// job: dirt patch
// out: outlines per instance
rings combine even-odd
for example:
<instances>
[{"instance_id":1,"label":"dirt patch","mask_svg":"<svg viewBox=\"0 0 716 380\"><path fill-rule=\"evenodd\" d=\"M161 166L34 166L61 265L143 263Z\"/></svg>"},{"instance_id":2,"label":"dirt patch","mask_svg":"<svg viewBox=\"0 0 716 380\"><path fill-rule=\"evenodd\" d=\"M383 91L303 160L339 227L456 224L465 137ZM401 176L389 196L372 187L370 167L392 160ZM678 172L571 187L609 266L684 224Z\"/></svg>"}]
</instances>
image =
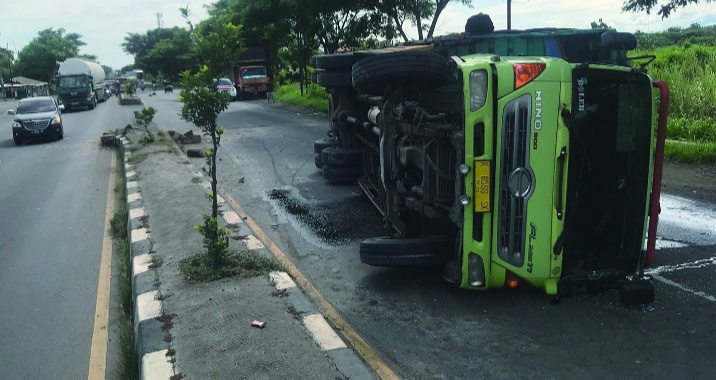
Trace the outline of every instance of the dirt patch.
<instances>
[{"instance_id":1,"label":"dirt patch","mask_svg":"<svg viewBox=\"0 0 716 380\"><path fill-rule=\"evenodd\" d=\"M687 164L678 162L674 160L665 159L664 165L662 185L662 191L674 195L716 203L716 167L711 165Z\"/></svg>"}]
</instances>

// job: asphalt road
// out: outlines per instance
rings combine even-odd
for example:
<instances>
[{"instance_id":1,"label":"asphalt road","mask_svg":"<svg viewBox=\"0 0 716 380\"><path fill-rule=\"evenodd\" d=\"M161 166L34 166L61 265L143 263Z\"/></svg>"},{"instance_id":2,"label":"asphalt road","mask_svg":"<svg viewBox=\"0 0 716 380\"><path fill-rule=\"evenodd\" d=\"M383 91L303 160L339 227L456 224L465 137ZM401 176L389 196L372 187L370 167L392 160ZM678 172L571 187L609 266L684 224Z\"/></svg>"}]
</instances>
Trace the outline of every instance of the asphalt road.
<instances>
[{"instance_id":1,"label":"asphalt road","mask_svg":"<svg viewBox=\"0 0 716 380\"><path fill-rule=\"evenodd\" d=\"M327 185L313 163L312 141L326 136L327 117L289 106L256 100L232 103L218 120L225 131L219 153L220 184L292 260L364 339L402 379L525 378L689 378L708 379L716 377L712 347L716 347L716 291L712 281L716 264L716 248L711 230L696 230L681 222L697 210L714 218L716 207L708 202L684 207L681 198L669 198L673 203L662 205L664 220L655 267L656 302L648 306L624 307L619 302L617 292L571 297L556 305L540 290L528 288L469 293L442 282L438 269L382 269L360 264L358 256L358 241L380 234L380 217L355 185ZM162 128L184 133L193 127L177 119L180 104L171 96L147 97L148 104L160 109L156 119ZM711 239L692 239L707 234Z\"/></svg>"},{"instance_id":2,"label":"asphalt road","mask_svg":"<svg viewBox=\"0 0 716 380\"><path fill-rule=\"evenodd\" d=\"M5 114L16 102L0 102L0 254L0 379L87 379L98 289L98 281L107 203L111 159L115 151L100 148L99 137L103 131L123 126L115 123L130 120L113 99L94 110L65 113L63 119L65 134L64 140L33 141L21 146L14 146L11 133L12 116Z\"/></svg>"}]
</instances>

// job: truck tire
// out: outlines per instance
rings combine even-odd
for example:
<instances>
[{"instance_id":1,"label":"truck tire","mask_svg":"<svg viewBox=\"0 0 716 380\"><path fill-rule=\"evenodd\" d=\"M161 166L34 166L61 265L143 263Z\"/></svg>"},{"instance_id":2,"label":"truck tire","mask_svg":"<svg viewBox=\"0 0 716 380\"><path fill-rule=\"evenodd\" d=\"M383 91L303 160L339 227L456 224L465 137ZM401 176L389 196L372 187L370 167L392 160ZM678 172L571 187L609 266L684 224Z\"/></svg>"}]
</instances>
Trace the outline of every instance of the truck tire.
<instances>
[{"instance_id":1,"label":"truck tire","mask_svg":"<svg viewBox=\"0 0 716 380\"><path fill-rule=\"evenodd\" d=\"M443 56L433 52L416 52L405 51L375 55L364 58L354 64L352 71L352 85L359 92L375 95L381 95L387 85L402 85L414 88L428 88L437 86L445 83L448 77L448 60Z\"/></svg>"},{"instance_id":2,"label":"truck tire","mask_svg":"<svg viewBox=\"0 0 716 380\"><path fill-rule=\"evenodd\" d=\"M323 163L336 166L349 166L362 165L364 152L363 150L354 148L346 148L335 146L325 148L321 152L321 158Z\"/></svg>"},{"instance_id":3,"label":"truck tire","mask_svg":"<svg viewBox=\"0 0 716 380\"><path fill-rule=\"evenodd\" d=\"M324 164L321 158L321 157L320 153L314 153L314 163L316 167L316 168L321 169L323 168Z\"/></svg>"},{"instance_id":4,"label":"truck tire","mask_svg":"<svg viewBox=\"0 0 716 380\"><path fill-rule=\"evenodd\" d=\"M320 154L324 149L328 147L332 147L337 145L337 143L335 140L328 138L318 140L314 141L314 153Z\"/></svg>"},{"instance_id":5,"label":"truck tire","mask_svg":"<svg viewBox=\"0 0 716 380\"><path fill-rule=\"evenodd\" d=\"M350 71L323 71L317 73L316 83L323 87L352 87L352 77Z\"/></svg>"},{"instance_id":6,"label":"truck tire","mask_svg":"<svg viewBox=\"0 0 716 380\"><path fill-rule=\"evenodd\" d=\"M454 255L454 238L450 238L442 236L428 236L422 237L397 239L390 237L379 237L367 239L360 243L360 259L362 263L375 266L393 267L408 266L422 266L443 264L450 260Z\"/></svg>"},{"instance_id":7,"label":"truck tire","mask_svg":"<svg viewBox=\"0 0 716 380\"><path fill-rule=\"evenodd\" d=\"M348 70L361 58L356 56L352 53L341 53L337 54L330 54L314 56L311 58L315 58L315 67L320 69L329 70Z\"/></svg>"},{"instance_id":8,"label":"truck tire","mask_svg":"<svg viewBox=\"0 0 716 380\"><path fill-rule=\"evenodd\" d=\"M337 182L341 183L346 182L353 182L358 180L363 174L363 166L341 166L326 164L324 161L322 168L322 172L325 179L330 182Z\"/></svg>"}]
</instances>

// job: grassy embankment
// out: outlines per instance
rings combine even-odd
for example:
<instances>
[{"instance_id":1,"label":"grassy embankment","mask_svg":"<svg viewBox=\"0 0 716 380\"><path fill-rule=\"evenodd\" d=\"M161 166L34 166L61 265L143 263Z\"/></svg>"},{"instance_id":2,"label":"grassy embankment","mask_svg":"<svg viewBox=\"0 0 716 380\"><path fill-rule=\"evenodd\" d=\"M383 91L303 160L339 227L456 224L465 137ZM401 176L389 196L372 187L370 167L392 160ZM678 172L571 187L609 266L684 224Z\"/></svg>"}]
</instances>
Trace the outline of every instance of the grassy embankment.
<instances>
[{"instance_id":1,"label":"grassy embankment","mask_svg":"<svg viewBox=\"0 0 716 380\"><path fill-rule=\"evenodd\" d=\"M688 43L682 46L674 46L652 50L634 52L630 55L654 54L658 58L647 67L651 78L665 80L670 86L671 99L669 110L668 129L665 153L667 157L684 162L709 164L716 162L716 46L690 45ZM304 95L300 94L299 84L293 83L279 87L275 95L278 100L288 103L322 111L327 111L327 99L325 91L314 83L304 90Z\"/></svg>"},{"instance_id":2,"label":"grassy embankment","mask_svg":"<svg viewBox=\"0 0 716 380\"><path fill-rule=\"evenodd\" d=\"M651 78L663 80L669 84L671 94L667 130L666 156L683 162L716 163L716 46L691 45L686 43L682 46L673 46L646 51L639 51L635 54L653 54L658 58L647 67Z\"/></svg>"}]
</instances>

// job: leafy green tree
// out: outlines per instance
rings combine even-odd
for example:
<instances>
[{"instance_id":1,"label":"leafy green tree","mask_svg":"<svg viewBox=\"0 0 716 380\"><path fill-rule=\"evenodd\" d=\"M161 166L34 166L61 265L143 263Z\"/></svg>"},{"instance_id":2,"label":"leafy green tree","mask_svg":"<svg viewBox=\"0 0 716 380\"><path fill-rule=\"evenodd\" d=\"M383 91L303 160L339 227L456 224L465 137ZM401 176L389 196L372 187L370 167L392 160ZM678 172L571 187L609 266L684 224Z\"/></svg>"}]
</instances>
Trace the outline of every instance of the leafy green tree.
<instances>
[{"instance_id":1,"label":"leafy green tree","mask_svg":"<svg viewBox=\"0 0 716 380\"><path fill-rule=\"evenodd\" d=\"M48 28L39 32L37 36L26 46L19 52L15 67L18 75L20 75L34 79L49 82L55 75L59 63L69 58L78 56L80 47L86 45L81 39L81 35L74 33L65 34L65 29L61 28L56 30L52 28Z\"/></svg>"},{"instance_id":2,"label":"leafy green tree","mask_svg":"<svg viewBox=\"0 0 716 380\"><path fill-rule=\"evenodd\" d=\"M591 21L591 28L594 29L611 29L611 27L605 23L603 22L602 18L599 18L598 23L593 21L592 23Z\"/></svg>"},{"instance_id":3,"label":"leafy green tree","mask_svg":"<svg viewBox=\"0 0 716 380\"><path fill-rule=\"evenodd\" d=\"M12 69L14 58L13 52L7 49L0 47L0 76L5 81L9 82L12 73Z\"/></svg>"},{"instance_id":4,"label":"leafy green tree","mask_svg":"<svg viewBox=\"0 0 716 380\"><path fill-rule=\"evenodd\" d=\"M215 21L210 31L204 35L197 35L195 38L196 43L195 47L197 54L206 65L208 73L214 78L222 76L228 71L232 69L238 63L240 54L245 50L242 34L242 25L235 25L230 22L226 23L222 23Z\"/></svg>"},{"instance_id":5,"label":"leafy green tree","mask_svg":"<svg viewBox=\"0 0 716 380\"><path fill-rule=\"evenodd\" d=\"M710 3L715 0L666 0L666 2L660 5L658 0L626 0L622 9L626 11L637 12L646 12L648 15L652 10L658 6L660 7L657 13L659 15L664 19L668 17L679 8L683 8L689 5L703 3Z\"/></svg>"},{"instance_id":6,"label":"leafy green tree","mask_svg":"<svg viewBox=\"0 0 716 380\"><path fill-rule=\"evenodd\" d=\"M216 90L216 86L211 86L213 74L217 69L210 70L206 65L198 73L193 75L188 69L183 73L181 82L182 88L180 98L183 103L181 114L181 118L193 123L212 139L212 148L204 152L208 169L204 169L211 178L211 188L212 210L211 216L204 214L204 224L195 226L195 228L204 235L204 245L215 270L222 265L228 249L228 232L217 223L218 213L217 170L217 154L223 129L217 125L218 115L227 108L230 100L228 93L220 93Z\"/></svg>"},{"instance_id":7,"label":"leafy green tree","mask_svg":"<svg viewBox=\"0 0 716 380\"><path fill-rule=\"evenodd\" d=\"M134 56L134 62L136 66L141 68L155 77L162 76L170 80L175 80L184 70L197 68L191 33L183 28L176 27L172 28L158 28L148 31L144 34L130 33L126 36L122 47L125 52Z\"/></svg>"}]
</instances>

